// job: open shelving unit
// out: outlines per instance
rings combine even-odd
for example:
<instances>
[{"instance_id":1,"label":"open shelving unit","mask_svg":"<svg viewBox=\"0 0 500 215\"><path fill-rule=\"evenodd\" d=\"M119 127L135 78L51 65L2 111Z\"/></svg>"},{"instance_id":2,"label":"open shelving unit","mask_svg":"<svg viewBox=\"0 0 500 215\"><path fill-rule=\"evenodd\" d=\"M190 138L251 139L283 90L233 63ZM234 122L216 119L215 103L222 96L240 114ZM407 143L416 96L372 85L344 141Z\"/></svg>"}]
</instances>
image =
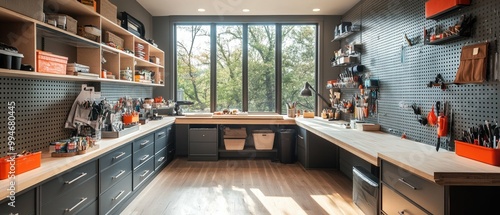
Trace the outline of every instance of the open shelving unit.
<instances>
[{"instance_id":1,"label":"open shelving unit","mask_svg":"<svg viewBox=\"0 0 500 215\"><path fill-rule=\"evenodd\" d=\"M77 20L78 25L91 25L101 30L101 36L98 41L94 41L7 9L0 6L0 21L5 25L0 31L0 41L17 48L24 56L21 63L31 65L35 71L28 71L0 69L0 76L36 79L78 81L111 82L136 85L155 86L164 86L165 68L165 55L163 51L144 40L134 35L90 8L77 1L57 0L45 0L45 4L58 4L57 13L70 16ZM58 74L41 73L36 71L37 64L36 53L37 48L59 55L68 57L68 63L76 62L90 67L90 73L100 75L103 69L112 73L116 79L99 78ZM137 57L133 54L106 45L103 40L104 31L111 32L124 40L124 48L133 51L136 43L141 43L145 47L146 59ZM120 71L129 68L133 71L144 69L155 73L151 82L139 82L124 80L120 80ZM72 50L72 56L68 56L63 53L58 53L44 44L46 40L63 47L67 50ZM149 56L153 56L159 59L158 64L149 61ZM102 58L106 59L106 64L101 62Z\"/></svg>"}]
</instances>

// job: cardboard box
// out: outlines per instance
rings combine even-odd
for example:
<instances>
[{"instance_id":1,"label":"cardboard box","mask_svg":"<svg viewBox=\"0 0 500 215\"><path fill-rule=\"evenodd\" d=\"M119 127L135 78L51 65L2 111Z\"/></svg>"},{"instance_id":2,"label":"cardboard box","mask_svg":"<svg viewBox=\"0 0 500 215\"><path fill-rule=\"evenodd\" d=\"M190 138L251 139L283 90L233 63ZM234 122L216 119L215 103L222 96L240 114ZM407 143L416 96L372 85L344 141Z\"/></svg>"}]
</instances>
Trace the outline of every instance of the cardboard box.
<instances>
[{"instance_id":1,"label":"cardboard box","mask_svg":"<svg viewBox=\"0 0 500 215\"><path fill-rule=\"evenodd\" d=\"M3 7L19 13L33 18L35 19L43 22L44 20L43 10L44 0L32 0L28 1L12 0L0 0L0 7Z\"/></svg>"},{"instance_id":2,"label":"cardboard box","mask_svg":"<svg viewBox=\"0 0 500 215\"><path fill-rule=\"evenodd\" d=\"M99 0L97 9L100 14L107 19L114 23L117 23L117 7L108 0Z\"/></svg>"}]
</instances>

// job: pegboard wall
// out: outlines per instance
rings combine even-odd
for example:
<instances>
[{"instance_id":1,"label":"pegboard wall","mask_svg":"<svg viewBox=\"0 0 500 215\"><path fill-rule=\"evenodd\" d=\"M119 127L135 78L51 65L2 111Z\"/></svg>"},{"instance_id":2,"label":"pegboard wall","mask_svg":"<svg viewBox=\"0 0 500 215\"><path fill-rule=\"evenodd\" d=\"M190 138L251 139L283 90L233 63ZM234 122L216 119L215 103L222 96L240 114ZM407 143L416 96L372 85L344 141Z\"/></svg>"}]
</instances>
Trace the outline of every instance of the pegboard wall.
<instances>
[{"instance_id":1,"label":"pegboard wall","mask_svg":"<svg viewBox=\"0 0 500 215\"><path fill-rule=\"evenodd\" d=\"M380 123L384 131L400 135L405 132L408 138L434 146L437 142L436 127L421 126L411 108L401 108L399 103L403 101L407 105L415 103L422 108L422 115L427 116L436 101L448 101L453 112L453 137L460 140L464 129L481 124L487 119L491 122L495 119L499 121L499 110L500 90L498 82L491 81L481 84L450 85L444 92L439 87L429 88L425 86L440 73L446 82L453 82L458 68L461 50L464 45L488 41L492 42L496 39L496 35L500 36L500 1L494 0L473 0L471 5L452 12L444 16L439 20L425 20L425 0L404 1L396 0L363 0L343 16L342 20L361 25L361 31L341 41L343 45L353 42L360 42L363 46L361 57L361 64L365 65L368 73L380 80L380 91L378 105L378 116L372 116L368 121ZM423 32L424 26L428 29L438 25L445 27L454 25L459 19L462 14L472 14L476 19L472 37L437 45L423 45ZM442 138L441 147L454 151L454 143L447 138ZM411 39L416 39L417 43L410 47L402 37L406 34ZM343 90L343 98L349 98L359 90ZM490 42L490 54L499 50Z\"/></svg>"},{"instance_id":2,"label":"pegboard wall","mask_svg":"<svg viewBox=\"0 0 500 215\"><path fill-rule=\"evenodd\" d=\"M81 89L81 83L49 80L34 80L28 79L0 77L0 151L0 157L6 156L9 151L7 142L8 138L8 103L14 101L15 103L15 150L19 153L25 150L30 151L35 151L48 149L50 143L59 140L69 138L72 131L63 127L73 103ZM123 85L117 84L101 83L101 95L110 101L114 101L123 96L130 96L134 98L138 97L143 98L152 96L152 87Z\"/></svg>"}]
</instances>

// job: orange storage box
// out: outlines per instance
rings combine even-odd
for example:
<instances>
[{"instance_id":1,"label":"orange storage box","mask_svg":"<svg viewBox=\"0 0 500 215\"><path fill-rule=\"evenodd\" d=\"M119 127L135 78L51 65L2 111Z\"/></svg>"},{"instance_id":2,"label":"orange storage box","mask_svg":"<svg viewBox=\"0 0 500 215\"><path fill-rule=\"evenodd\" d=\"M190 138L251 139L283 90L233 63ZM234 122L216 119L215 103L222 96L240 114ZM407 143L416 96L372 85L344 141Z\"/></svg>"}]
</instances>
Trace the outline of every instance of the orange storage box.
<instances>
[{"instance_id":1,"label":"orange storage box","mask_svg":"<svg viewBox=\"0 0 500 215\"><path fill-rule=\"evenodd\" d=\"M37 168L41 166L41 151L37 152L15 158L15 175L18 175L23 173ZM9 177L9 173L11 168L11 165L10 156L5 156L7 157L0 158L0 180L6 179Z\"/></svg>"},{"instance_id":2,"label":"orange storage box","mask_svg":"<svg viewBox=\"0 0 500 215\"><path fill-rule=\"evenodd\" d=\"M42 50L38 50L36 51L37 55L37 72L46 73L57 74L66 75L66 70L68 59L67 57L55 55L49 52L41 51Z\"/></svg>"},{"instance_id":3,"label":"orange storage box","mask_svg":"<svg viewBox=\"0 0 500 215\"><path fill-rule=\"evenodd\" d=\"M445 13L461 6L470 5L470 0L428 0L425 4L425 16L428 20L429 19L435 18Z\"/></svg>"},{"instance_id":4,"label":"orange storage box","mask_svg":"<svg viewBox=\"0 0 500 215\"><path fill-rule=\"evenodd\" d=\"M500 149L497 149L489 148L459 141L455 140L455 151L457 155L478 161L492 165L496 166L500 166Z\"/></svg>"}]
</instances>

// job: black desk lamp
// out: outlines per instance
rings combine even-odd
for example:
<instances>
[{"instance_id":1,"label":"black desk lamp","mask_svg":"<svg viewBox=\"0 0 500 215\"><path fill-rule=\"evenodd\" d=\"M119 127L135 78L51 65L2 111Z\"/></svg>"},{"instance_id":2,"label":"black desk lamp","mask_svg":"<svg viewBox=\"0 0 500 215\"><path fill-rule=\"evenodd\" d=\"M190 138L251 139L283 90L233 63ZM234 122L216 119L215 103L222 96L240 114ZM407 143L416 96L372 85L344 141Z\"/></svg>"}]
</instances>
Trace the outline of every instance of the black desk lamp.
<instances>
[{"instance_id":1,"label":"black desk lamp","mask_svg":"<svg viewBox=\"0 0 500 215\"><path fill-rule=\"evenodd\" d=\"M331 107L331 103L322 96L315 90L314 89L307 81L305 84L305 85L300 94L302 96L312 96L312 94L311 90L325 102L328 106L329 107Z\"/></svg>"}]
</instances>

